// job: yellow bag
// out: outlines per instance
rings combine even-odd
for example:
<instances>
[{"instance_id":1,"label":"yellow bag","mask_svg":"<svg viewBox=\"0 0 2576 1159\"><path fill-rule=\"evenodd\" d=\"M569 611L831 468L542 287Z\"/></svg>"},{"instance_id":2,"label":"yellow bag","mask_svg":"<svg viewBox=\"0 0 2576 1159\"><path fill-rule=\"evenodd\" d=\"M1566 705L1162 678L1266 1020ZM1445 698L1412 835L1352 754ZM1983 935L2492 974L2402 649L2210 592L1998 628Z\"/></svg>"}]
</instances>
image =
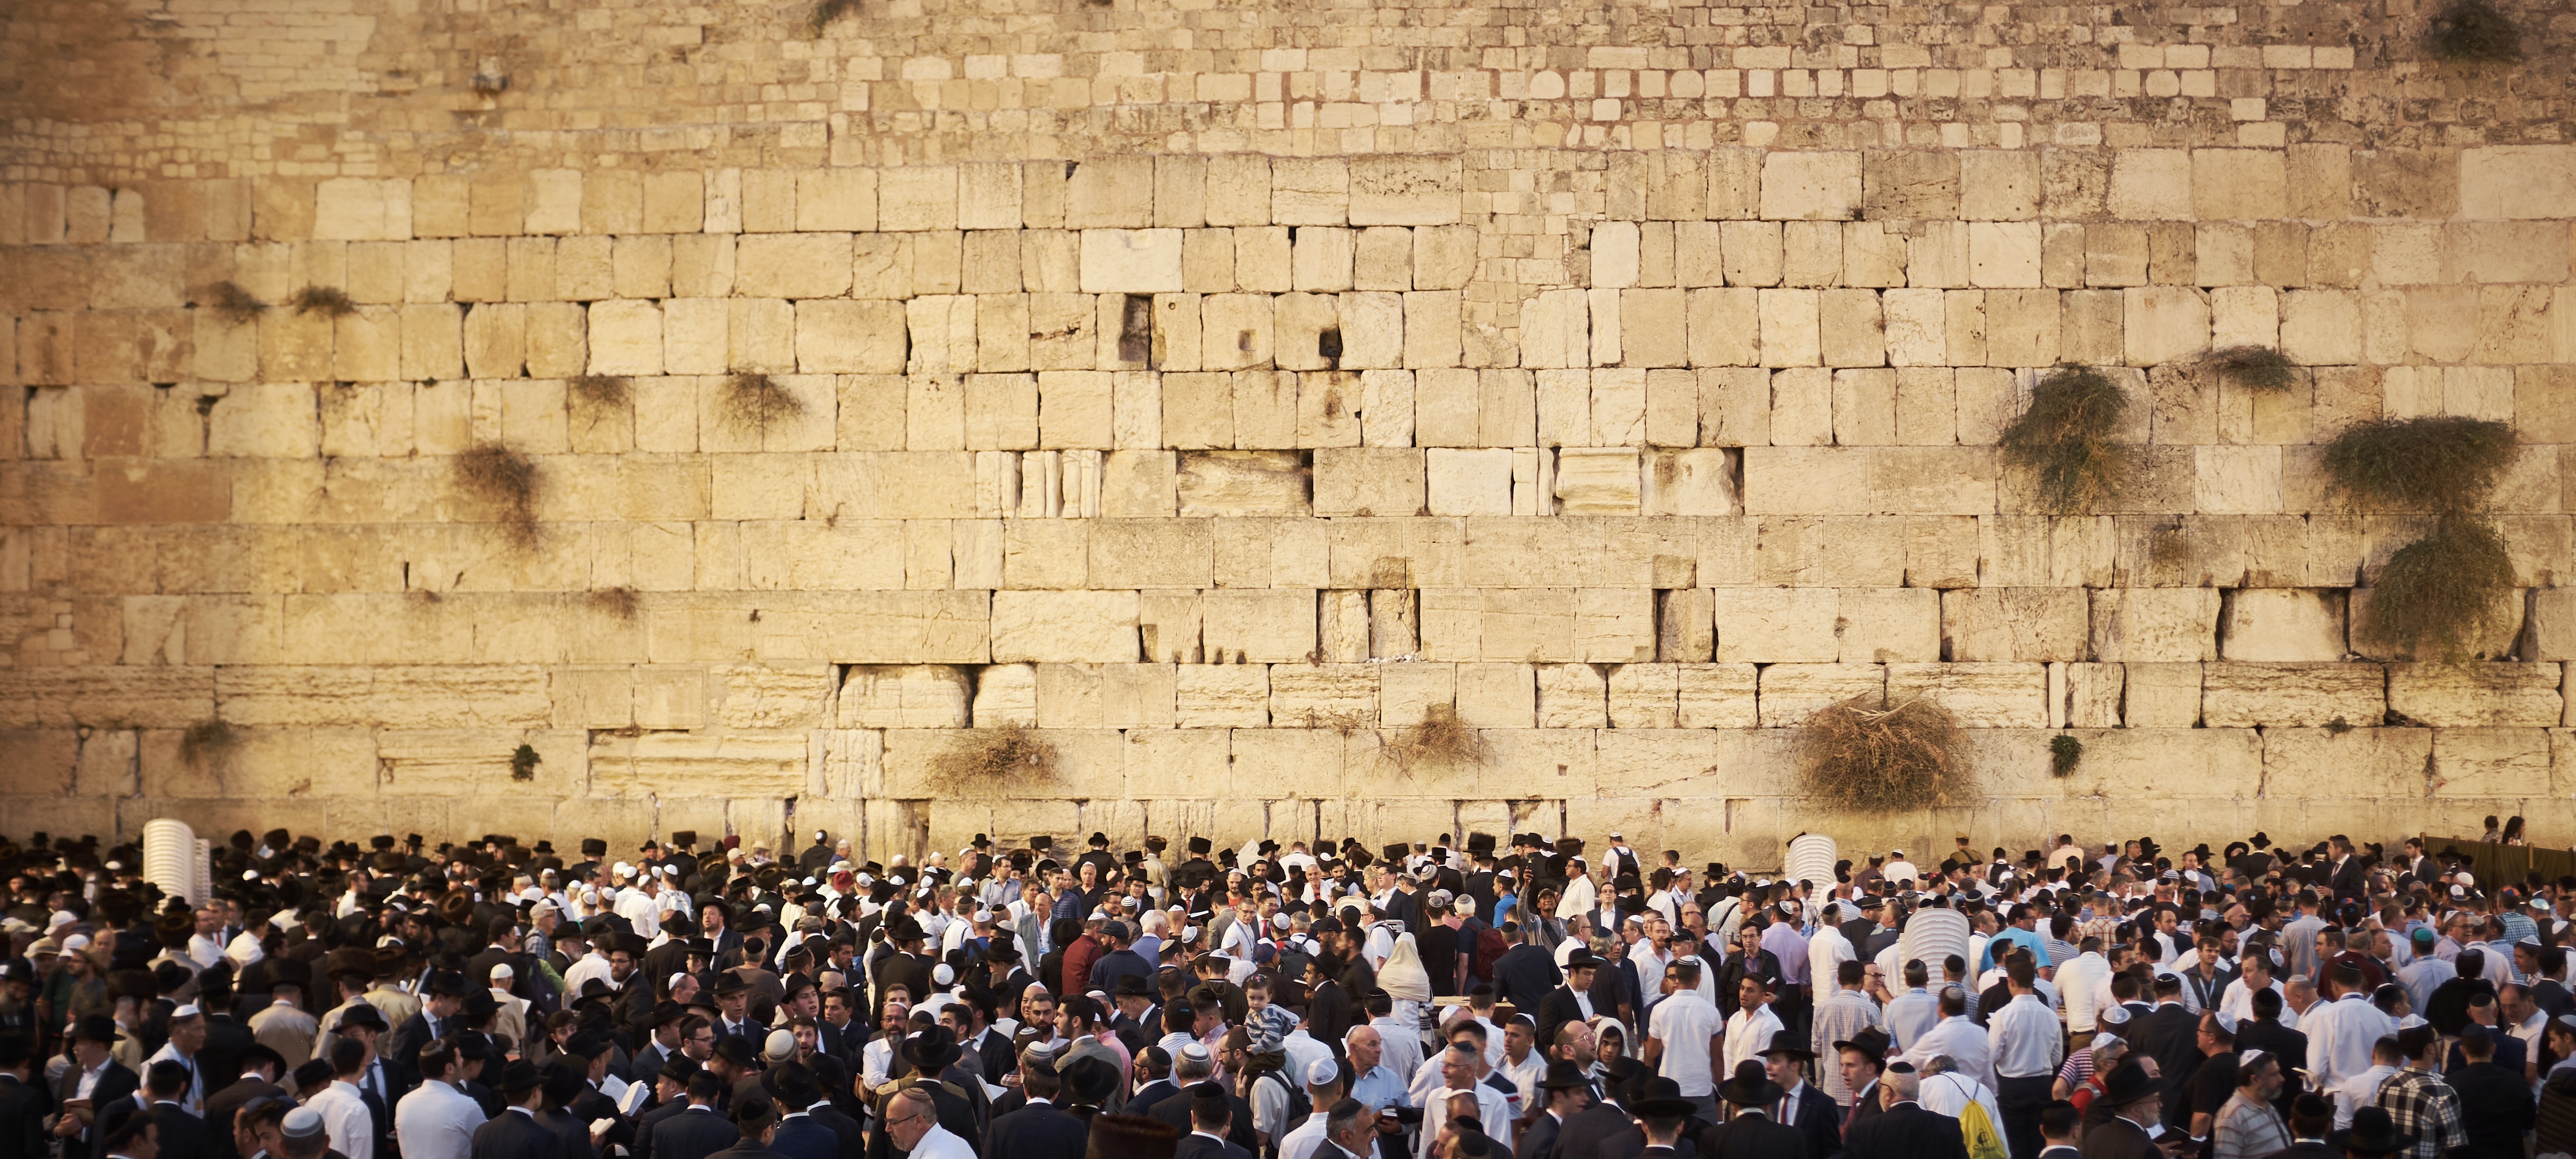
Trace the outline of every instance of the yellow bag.
<instances>
[{"instance_id":1,"label":"yellow bag","mask_svg":"<svg viewBox=\"0 0 2576 1159\"><path fill-rule=\"evenodd\" d=\"M2009 1159L2008 1147L1997 1128L1989 1119L1982 1104L1971 1099L1960 1114L1964 1139L1970 1159Z\"/></svg>"}]
</instances>

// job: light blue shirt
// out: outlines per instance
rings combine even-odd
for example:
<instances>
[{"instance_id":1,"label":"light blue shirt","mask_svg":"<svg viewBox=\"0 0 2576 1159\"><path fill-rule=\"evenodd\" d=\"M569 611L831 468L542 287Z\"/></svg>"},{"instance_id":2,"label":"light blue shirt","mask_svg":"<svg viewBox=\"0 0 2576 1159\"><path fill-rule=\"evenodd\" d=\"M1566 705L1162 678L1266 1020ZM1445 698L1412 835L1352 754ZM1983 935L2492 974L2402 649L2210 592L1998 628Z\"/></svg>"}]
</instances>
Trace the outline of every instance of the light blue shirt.
<instances>
[{"instance_id":1,"label":"light blue shirt","mask_svg":"<svg viewBox=\"0 0 2576 1159\"><path fill-rule=\"evenodd\" d=\"M1349 1096L1373 1110L1384 1110L1392 1107L1408 1109L1412 1104L1407 1085L1392 1069L1382 1063L1356 1078Z\"/></svg>"}]
</instances>

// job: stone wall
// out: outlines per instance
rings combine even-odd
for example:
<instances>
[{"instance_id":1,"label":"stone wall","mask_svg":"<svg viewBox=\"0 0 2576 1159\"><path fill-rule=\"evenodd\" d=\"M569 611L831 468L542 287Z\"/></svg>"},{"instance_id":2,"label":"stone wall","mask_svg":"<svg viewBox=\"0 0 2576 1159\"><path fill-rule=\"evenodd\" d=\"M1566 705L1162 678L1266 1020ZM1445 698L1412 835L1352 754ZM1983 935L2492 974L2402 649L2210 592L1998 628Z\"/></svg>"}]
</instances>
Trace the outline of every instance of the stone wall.
<instances>
[{"instance_id":1,"label":"stone wall","mask_svg":"<svg viewBox=\"0 0 2576 1159\"><path fill-rule=\"evenodd\" d=\"M2426 60L2427 11L2392 5L1876 8L875 0L811 35L801 4L53 2L15 9L0 57L0 376L0 814L3 828L135 833L143 819L441 836L856 831L876 855L992 832L1408 837L1461 828L1567 831L1762 865L1802 828L1883 844L2034 843L2044 834L2386 838L2524 812L2541 841L2569 842L2576 757L2561 662L2574 660L2575 174L2565 23L2526 13L2526 66ZM2353 421L2433 413L2511 420L2525 442L2491 502L2518 584L2480 664L2430 667L2368 652L2349 629L2383 562L2428 520L2359 512L2325 486L2317 448ZM1974 806L1892 816L1825 815L1796 794L1790 727L1819 705L1868 692L1937 696L1971 728L1982 778ZM2096 514L2047 516L1993 443L2055 363L2101 366L2130 392L2133 484ZM927 776L960 728L1017 722L1057 746L1061 778L954 794ZM1380 749L1437 705L1482 730L1481 765L1396 767ZM458 457L493 444L534 463L533 547ZM2274 345L2300 366L2288 394L2254 395L2196 365L2208 348ZM2047 742L2064 729L2087 746L2071 777L2051 777ZM271 307L243 322L215 308L226 282ZM286 304L314 287L345 292L346 316ZM744 374L782 393L746 414Z\"/></svg>"}]
</instances>

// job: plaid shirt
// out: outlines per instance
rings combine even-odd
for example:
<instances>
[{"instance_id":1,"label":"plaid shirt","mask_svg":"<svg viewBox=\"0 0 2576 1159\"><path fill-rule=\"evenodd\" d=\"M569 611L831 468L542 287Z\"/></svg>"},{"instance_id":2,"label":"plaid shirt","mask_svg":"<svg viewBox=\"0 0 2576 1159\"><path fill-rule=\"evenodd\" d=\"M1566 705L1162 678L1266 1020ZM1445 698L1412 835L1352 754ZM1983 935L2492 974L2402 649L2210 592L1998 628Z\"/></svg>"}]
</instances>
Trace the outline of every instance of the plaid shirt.
<instances>
[{"instance_id":1,"label":"plaid shirt","mask_svg":"<svg viewBox=\"0 0 2576 1159\"><path fill-rule=\"evenodd\" d=\"M2405 1159L2433 1159L2468 1144L2456 1093L2436 1073L2410 1065L2396 1072L2381 1085L2375 1104L2389 1112L2397 1130L2413 1136L2415 1141L2407 1150L2397 1153Z\"/></svg>"},{"instance_id":2,"label":"plaid shirt","mask_svg":"<svg viewBox=\"0 0 2576 1159\"><path fill-rule=\"evenodd\" d=\"M1858 990L1846 988L1816 1006L1812 1018L1812 1042L1819 1059L1839 1059L1834 1043L1849 1040L1863 1030L1883 1026L1883 1016L1876 1001ZM1818 1086L1834 1099L1838 1107L1849 1107L1853 1094L1842 1078L1840 1065L1820 1065Z\"/></svg>"}]
</instances>

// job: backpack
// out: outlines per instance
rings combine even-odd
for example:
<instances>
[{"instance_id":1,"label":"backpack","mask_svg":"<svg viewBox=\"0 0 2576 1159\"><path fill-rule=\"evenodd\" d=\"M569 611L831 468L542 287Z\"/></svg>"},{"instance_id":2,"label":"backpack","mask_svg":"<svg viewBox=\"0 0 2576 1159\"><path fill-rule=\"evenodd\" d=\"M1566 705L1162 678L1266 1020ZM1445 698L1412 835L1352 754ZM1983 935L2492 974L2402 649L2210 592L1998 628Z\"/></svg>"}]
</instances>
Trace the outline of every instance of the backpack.
<instances>
[{"instance_id":1,"label":"backpack","mask_svg":"<svg viewBox=\"0 0 2576 1159\"><path fill-rule=\"evenodd\" d=\"M1509 941L1499 929L1489 925L1478 931L1470 964L1470 972L1479 980L1492 981L1494 963L1510 949Z\"/></svg>"},{"instance_id":2,"label":"backpack","mask_svg":"<svg viewBox=\"0 0 2576 1159\"><path fill-rule=\"evenodd\" d=\"M1995 1125L1988 1117L1982 1104L1972 1099L1961 1111L1960 1119L1964 1139L1970 1159L2008 1159L2008 1149Z\"/></svg>"},{"instance_id":3,"label":"backpack","mask_svg":"<svg viewBox=\"0 0 2576 1159\"><path fill-rule=\"evenodd\" d=\"M1266 1071L1254 1080L1256 1084L1265 1081L1275 1082L1285 1090L1287 1102L1279 1134L1283 1136L1308 1119L1313 1113L1312 1101L1299 1084L1291 1082L1280 1071ZM1265 1147L1262 1153L1266 1159L1277 1159L1280 1140L1273 1138Z\"/></svg>"}]
</instances>

